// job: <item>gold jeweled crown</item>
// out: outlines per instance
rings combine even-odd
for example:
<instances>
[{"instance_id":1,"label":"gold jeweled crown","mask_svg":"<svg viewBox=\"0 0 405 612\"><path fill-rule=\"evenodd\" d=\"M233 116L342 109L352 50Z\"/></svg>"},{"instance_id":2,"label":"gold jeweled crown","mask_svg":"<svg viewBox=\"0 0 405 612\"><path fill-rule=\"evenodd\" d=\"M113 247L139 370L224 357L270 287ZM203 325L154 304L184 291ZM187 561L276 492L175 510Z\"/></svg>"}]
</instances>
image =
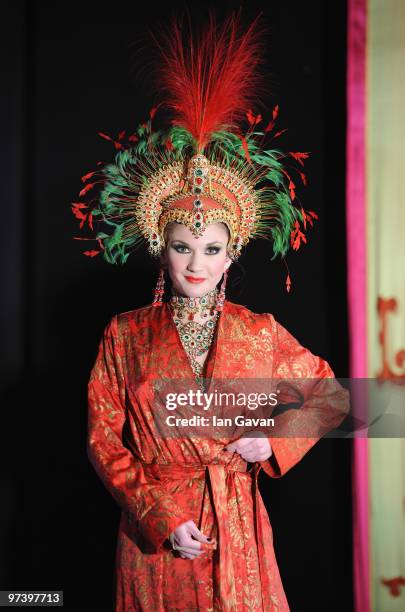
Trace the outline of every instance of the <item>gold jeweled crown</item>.
<instances>
[{"instance_id":1,"label":"gold jeweled crown","mask_svg":"<svg viewBox=\"0 0 405 612\"><path fill-rule=\"evenodd\" d=\"M276 131L275 124L279 109L275 107L269 122L249 110L255 99L256 69L262 52L257 21L240 34L239 18L232 15L220 29L213 20L197 41L191 43L180 23L174 23L160 46L159 86L166 95L165 105L174 115L171 126L164 131L152 128L157 108L153 108L147 122L141 124L133 134L120 133L116 139L100 132L102 137L113 142L117 152L114 162L102 165L82 178L86 184L80 193L81 201L73 203L72 211L80 221L80 227L97 225L99 230L95 235L100 249L86 250L85 254L92 257L102 252L108 263L124 263L130 252L146 242L150 253L155 256L160 254L165 245L165 228L169 222L183 223L197 236L201 236L209 223L224 222L230 231L228 250L231 257L236 260L251 238L263 238L271 241L273 258L279 255L284 256L290 247L296 251L306 239L304 231L317 217L316 213L303 210L296 194L295 176L291 175L290 163L294 159L301 166L293 169L305 185L307 179L301 170L309 153L290 152L286 154L271 146L284 130ZM243 120L247 121L247 129L242 129Z\"/></svg>"}]
</instances>

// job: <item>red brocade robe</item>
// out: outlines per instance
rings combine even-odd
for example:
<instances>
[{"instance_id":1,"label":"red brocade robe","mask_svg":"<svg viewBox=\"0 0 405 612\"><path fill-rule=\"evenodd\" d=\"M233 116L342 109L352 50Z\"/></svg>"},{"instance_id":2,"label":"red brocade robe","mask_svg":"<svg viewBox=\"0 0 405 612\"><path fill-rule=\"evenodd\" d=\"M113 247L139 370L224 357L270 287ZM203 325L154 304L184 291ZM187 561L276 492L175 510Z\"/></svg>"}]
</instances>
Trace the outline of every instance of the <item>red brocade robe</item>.
<instances>
[{"instance_id":1,"label":"red brocade robe","mask_svg":"<svg viewBox=\"0 0 405 612\"><path fill-rule=\"evenodd\" d=\"M319 388L319 383L311 379L299 410L288 409L277 416L279 431L297 431L297 437L271 437L270 441L273 453L269 460L254 464L247 472L247 462L237 453L223 451L230 439L183 439L157 437L154 430L152 380L195 378L167 304L157 308L149 306L114 316L106 328L89 382L89 426L88 453L94 468L122 509L116 556L115 594L117 611L259 611L285 612L289 610L274 554L271 525L257 485L257 474L262 468L271 477L282 476L303 457L325 431L337 426L347 410L347 392L338 385L333 394ZM304 348L269 314L256 314L242 306L226 301L207 357L204 374L206 378L263 378L318 379L333 378L333 373L327 363ZM201 544L207 552L194 560L180 558L171 548L167 536L187 520L193 520L204 535L214 538L213 546ZM313 436L299 437L299 432L308 427Z\"/></svg>"}]
</instances>

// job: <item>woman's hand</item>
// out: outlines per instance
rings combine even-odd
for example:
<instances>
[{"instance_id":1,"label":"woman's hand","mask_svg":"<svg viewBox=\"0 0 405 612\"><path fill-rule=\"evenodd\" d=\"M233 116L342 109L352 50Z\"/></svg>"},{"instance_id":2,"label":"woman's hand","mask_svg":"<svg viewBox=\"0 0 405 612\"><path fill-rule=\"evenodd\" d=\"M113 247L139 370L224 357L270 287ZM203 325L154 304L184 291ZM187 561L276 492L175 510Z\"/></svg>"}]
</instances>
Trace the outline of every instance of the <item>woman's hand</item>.
<instances>
[{"instance_id":1,"label":"woman's hand","mask_svg":"<svg viewBox=\"0 0 405 612\"><path fill-rule=\"evenodd\" d=\"M247 438L242 438L226 446L225 450L232 452L236 451L247 461L252 463L258 461L266 461L272 454L271 444L266 437L260 437L256 438L252 437ZM258 434L263 432L257 431ZM250 433L255 433L254 431Z\"/></svg>"},{"instance_id":2,"label":"woman's hand","mask_svg":"<svg viewBox=\"0 0 405 612\"><path fill-rule=\"evenodd\" d=\"M197 527L194 521L190 520L182 524L171 533L169 539L174 550L177 550L182 558L194 559L204 553L205 551L201 549L201 543L212 543L212 540L204 535Z\"/></svg>"}]
</instances>

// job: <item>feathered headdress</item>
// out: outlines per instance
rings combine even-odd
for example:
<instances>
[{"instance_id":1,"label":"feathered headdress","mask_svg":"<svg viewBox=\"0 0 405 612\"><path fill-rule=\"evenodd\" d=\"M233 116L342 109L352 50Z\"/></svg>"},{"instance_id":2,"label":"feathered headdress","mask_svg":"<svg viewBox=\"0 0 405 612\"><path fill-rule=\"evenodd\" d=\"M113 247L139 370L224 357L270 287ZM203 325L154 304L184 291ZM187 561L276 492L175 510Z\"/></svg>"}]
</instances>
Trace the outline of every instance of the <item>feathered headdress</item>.
<instances>
[{"instance_id":1,"label":"feathered headdress","mask_svg":"<svg viewBox=\"0 0 405 612\"><path fill-rule=\"evenodd\" d=\"M80 192L81 201L73 203L72 209L82 228L87 224L92 231L95 224L103 224L103 231L98 231L95 238L100 248L84 252L91 257L102 252L109 263L125 262L130 252L146 241L151 254L158 256L165 244L165 226L172 221L183 223L197 236L202 234L207 223L224 222L230 231L229 253L235 260L251 238L263 238L272 240L273 258L278 255L284 256L290 247L297 250L302 242L306 242L304 231L317 217L313 211L305 211L298 202L288 164L293 158L302 167L309 153L295 152L284 153L270 145L286 130L276 131L275 125L279 109L276 105L268 122L252 112L259 79L257 67L261 59L261 35L256 21L241 34L238 16L232 16L219 28L212 18L203 34L196 41L190 33L186 39L180 24L174 23L169 33L158 40L159 60L156 79L166 107L172 114L172 125L166 130L152 129L158 107L150 111L149 119L131 135L121 132L116 139L102 133L98 134L113 143L117 151L114 163L104 165L82 177L85 186ZM304 185L307 179L301 169L294 168ZM287 276L287 290L291 284Z\"/></svg>"}]
</instances>

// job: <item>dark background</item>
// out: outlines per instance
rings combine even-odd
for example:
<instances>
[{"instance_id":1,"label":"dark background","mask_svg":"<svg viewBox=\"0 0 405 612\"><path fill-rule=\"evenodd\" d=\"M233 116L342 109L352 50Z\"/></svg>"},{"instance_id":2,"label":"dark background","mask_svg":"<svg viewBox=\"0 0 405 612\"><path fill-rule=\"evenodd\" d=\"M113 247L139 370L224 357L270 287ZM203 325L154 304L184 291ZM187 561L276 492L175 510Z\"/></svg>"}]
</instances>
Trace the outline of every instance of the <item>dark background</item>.
<instances>
[{"instance_id":1,"label":"dark background","mask_svg":"<svg viewBox=\"0 0 405 612\"><path fill-rule=\"evenodd\" d=\"M103 329L113 314L150 303L157 269L144 251L130 257L125 267L116 267L81 255L87 244L70 239L80 232L69 208L81 188L80 177L94 167L96 161L112 158L112 145L96 136L99 130L115 136L122 129L132 129L146 118L156 99L148 86L146 69L138 79L140 39L148 28L155 29L179 9L187 7L194 21L204 19L210 6L221 17L241 2L108 3L91 1L78 3L16 2L4 6L1 22L2 91L1 110L2 223L1 260L4 274L1 311L2 363L2 396L0 589L64 589L65 609L112 610L112 579L119 510L91 468L86 455L86 385ZM280 106L279 129L289 127L280 144L286 150L312 152L306 167L310 185L300 193L306 209L314 210L321 216L306 245L287 259L293 282L291 294L285 292L285 267L278 261L270 262L269 243L257 241L232 270L227 297L258 312L270 312L313 352L327 359L338 376L348 376L345 256L345 112L346 2L252 1L242 3L247 21L262 11L268 27L266 69L269 91L262 101L269 114L277 102ZM272 521L277 558L292 612L352 610L350 441L346 440L322 440L291 472L278 481L261 475L261 489Z\"/></svg>"}]
</instances>

